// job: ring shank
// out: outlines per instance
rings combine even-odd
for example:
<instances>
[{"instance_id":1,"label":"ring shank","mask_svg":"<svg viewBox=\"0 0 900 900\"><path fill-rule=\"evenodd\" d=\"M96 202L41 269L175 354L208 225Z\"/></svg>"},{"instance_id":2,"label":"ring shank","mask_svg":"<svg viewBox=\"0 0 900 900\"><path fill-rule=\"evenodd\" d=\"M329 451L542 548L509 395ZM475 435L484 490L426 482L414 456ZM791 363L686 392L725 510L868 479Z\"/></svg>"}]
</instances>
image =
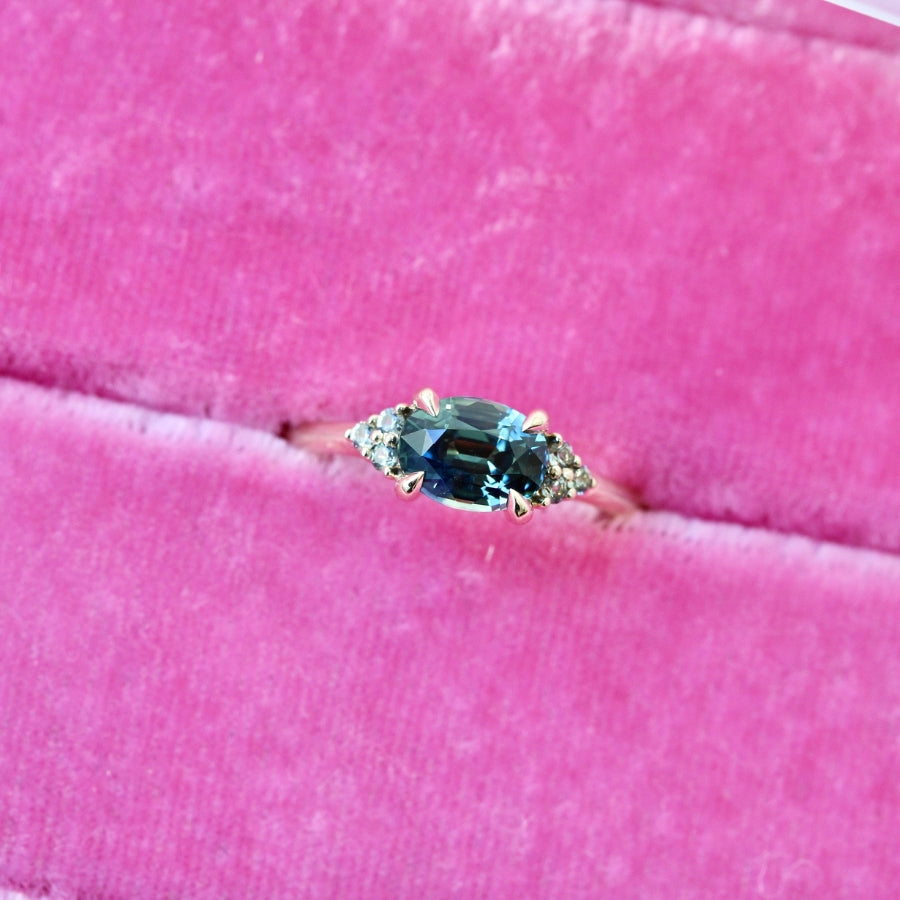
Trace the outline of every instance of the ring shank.
<instances>
[{"instance_id":1,"label":"ring shank","mask_svg":"<svg viewBox=\"0 0 900 900\"><path fill-rule=\"evenodd\" d=\"M354 423L308 423L290 427L283 434L286 441L293 446L315 454L328 455L358 455L358 452L345 436L348 429L352 428Z\"/></svg>"},{"instance_id":2,"label":"ring shank","mask_svg":"<svg viewBox=\"0 0 900 900\"><path fill-rule=\"evenodd\" d=\"M582 495L573 498L592 505L608 516L626 516L640 511L641 507L629 492L614 482L594 474L595 486Z\"/></svg>"}]
</instances>

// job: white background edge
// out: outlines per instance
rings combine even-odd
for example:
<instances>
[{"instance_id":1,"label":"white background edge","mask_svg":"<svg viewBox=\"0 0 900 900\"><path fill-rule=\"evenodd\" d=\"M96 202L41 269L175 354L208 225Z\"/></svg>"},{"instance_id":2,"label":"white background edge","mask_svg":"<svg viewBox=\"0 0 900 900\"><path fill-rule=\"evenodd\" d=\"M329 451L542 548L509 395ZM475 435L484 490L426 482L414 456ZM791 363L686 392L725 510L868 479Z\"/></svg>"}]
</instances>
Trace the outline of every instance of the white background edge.
<instances>
[{"instance_id":1,"label":"white background edge","mask_svg":"<svg viewBox=\"0 0 900 900\"><path fill-rule=\"evenodd\" d=\"M894 25L900 26L900 0L827 0L827 1L865 15L876 18Z\"/></svg>"}]
</instances>

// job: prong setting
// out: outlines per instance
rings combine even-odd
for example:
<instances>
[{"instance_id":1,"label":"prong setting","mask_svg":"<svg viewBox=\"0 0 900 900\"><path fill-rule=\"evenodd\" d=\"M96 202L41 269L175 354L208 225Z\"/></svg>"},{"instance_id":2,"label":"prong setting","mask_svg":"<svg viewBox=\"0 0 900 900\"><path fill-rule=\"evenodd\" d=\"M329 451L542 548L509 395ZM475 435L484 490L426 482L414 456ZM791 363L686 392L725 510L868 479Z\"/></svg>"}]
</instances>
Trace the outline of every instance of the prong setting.
<instances>
[{"instance_id":1,"label":"prong setting","mask_svg":"<svg viewBox=\"0 0 900 900\"><path fill-rule=\"evenodd\" d=\"M440 411L440 399L437 393L432 389L426 387L419 391L414 402L418 407L432 416L437 416Z\"/></svg>"},{"instance_id":2,"label":"prong setting","mask_svg":"<svg viewBox=\"0 0 900 900\"><path fill-rule=\"evenodd\" d=\"M509 490L507 505L506 509L509 519L516 524L523 524L530 520L533 510L531 501L515 490Z\"/></svg>"},{"instance_id":3,"label":"prong setting","mask_svg":"<svg viewBox=\"0 0 900 900\"><path fill-rule=\"evenodd\" d=\"M549 420L548 414L544 410L538 409L531 412L526 416L522 427L525 432L533 433L546 431L548 426Z\"/></svg>"},{"instance_id":4,"label":"prong setting","mask_svg":"<svg viewBox=\"0 0 900 900\"><path fill-rule=\"evenodd\" d=\"M424 479L425 473L420 471L398 476L394 487L398 497L404 500L412 500L419 496Z\"/></svg>"}]
</instances>

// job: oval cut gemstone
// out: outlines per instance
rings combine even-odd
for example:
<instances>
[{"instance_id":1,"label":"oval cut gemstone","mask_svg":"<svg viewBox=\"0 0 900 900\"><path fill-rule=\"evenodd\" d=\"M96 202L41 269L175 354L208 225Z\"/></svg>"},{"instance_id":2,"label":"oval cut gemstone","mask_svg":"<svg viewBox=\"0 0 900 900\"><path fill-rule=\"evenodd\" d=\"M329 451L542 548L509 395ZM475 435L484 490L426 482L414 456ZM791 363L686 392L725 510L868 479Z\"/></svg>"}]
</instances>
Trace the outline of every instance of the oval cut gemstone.
<instances>
[{"instance_id":1,"label":"oval cut gemstone","mask_svg":"<svg viewBox=\"0 0 900 900\"><path fill-rule=\"evenodd\" d=\"M421 471L425 473L421 492L443 504L475 511L493 511L506 508L509 490L515 490L529 498L543 481L548 459L547 439L543 433L528 433L523 430L525 415L501 404L469 397L450 397L441 399L439 413L434 417L424 410L414 410L407 418L401 430L397 450L400 467L407 473Z\"/></svg>"}]
</instances>

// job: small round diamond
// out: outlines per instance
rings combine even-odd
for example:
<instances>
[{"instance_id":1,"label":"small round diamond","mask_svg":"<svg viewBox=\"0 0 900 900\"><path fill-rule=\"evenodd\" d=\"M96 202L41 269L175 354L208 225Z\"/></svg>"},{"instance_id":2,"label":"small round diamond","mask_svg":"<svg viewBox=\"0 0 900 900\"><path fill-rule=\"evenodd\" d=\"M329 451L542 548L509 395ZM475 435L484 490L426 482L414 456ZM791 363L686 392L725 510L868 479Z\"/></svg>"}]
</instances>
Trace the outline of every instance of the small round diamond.
<instances>
[{"instance_id":1,"label":"small round diamond","mask_svg":"<svg viewBox=\"0 0 900 900\"><path fill-rule=\"evenodd\" d=\"M402 423L402 419L392 407L384 410L377 416L376 425L382 432L387 433L398 431Z\"/></svg>"},{"instance_id":2,"label":"small round diamond","mask_svg":"<svg viewBox=\"0 0 900 900\"><path fill-rule=\"evenodd\" d=\"M394 466L397 461L396 451L390 447L384 444L378 444L372 451L370 455L370 459L375 466L381 469L388 469Z\"/></svg>"},{"instance_id":3,"label":"small round diamond","mask_svg":"<svg viewBox=\"0 0 900 900\"><path fill-rule=\"evenodd\" d=\"M566 443L562 443L557 450L556 453L559 459L564 466L571 466L575 460L575 456L570 446Z\"/></svg>"},{"instance_id":4,"label":"small round diamond","mask_svg":"<svg viewBox=\"0 0 900 900\"><path fill-rule=\"evenodd\" d=\"M351 429L349 436L350 441L362 452L372 445L372 427L366 422L360 422Z\"/></svg>"},{"instance_id":5,"label":"small round diamond","mask_svg":"<svg viewBox=\"0 0 900 900\"><path fill-rule=\"evenodd\" d=\"M593 486L593 479L590 473L587 469L582 468L576 472L574 482L575 487L580 493L589 489Z\"/></svg>"}]
</instances>

